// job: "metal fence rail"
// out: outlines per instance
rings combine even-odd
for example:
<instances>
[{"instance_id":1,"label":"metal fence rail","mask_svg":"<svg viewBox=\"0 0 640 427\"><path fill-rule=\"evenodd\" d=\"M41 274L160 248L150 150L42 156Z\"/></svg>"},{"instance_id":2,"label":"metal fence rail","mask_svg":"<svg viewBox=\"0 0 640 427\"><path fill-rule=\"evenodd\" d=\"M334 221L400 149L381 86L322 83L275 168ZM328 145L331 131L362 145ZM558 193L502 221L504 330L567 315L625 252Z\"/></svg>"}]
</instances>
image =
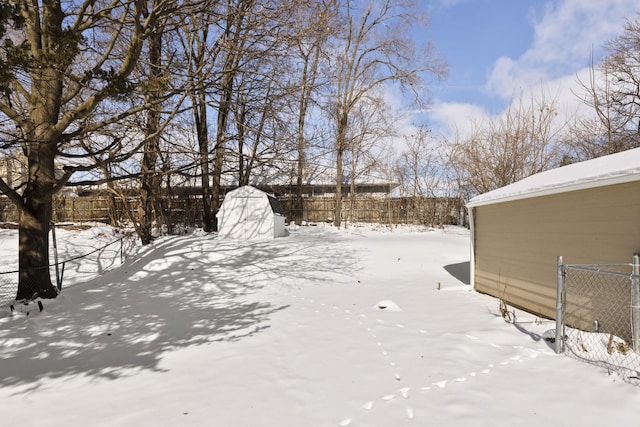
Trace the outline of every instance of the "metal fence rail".
<instances>
[{"instance_id":1,"label":"metal fence rail","mask_svg":"<svg viewBox=\"0 0 640 427\"><path fill-rule=\"evenodd\" d=\"M566 354L616 373L626 381L640 386L640 258L635 254L632 263L625 264L563 264L560 256L558 265L557 312L556 335L556 352Z\"/></svg>"},{"instance_id":2,"label":"metal fence rail","mask_svg":"<svg viewBox=\"0 0 640 427\"><path fill-rule=\"evenodd\" d=\"M110 269L115 265L121 265L124 261L124 238L119 238L100 247L82 254L71 257L42 268L48 268L50 275L58 290L62 290L63 283L73 283L77 281L93 278L96 272L101 273ZM7 307L15 303L19 282L20 270L0 272L0 307ZM35 298L35 293L38 288L35 284L31 286ZM119 258L119 264L113 262ZM65 273L69 280L65 282ZM30 286L23 283L22 286ZM57 255L53 258L57 259Z\"/></svg>"}]
</instances>

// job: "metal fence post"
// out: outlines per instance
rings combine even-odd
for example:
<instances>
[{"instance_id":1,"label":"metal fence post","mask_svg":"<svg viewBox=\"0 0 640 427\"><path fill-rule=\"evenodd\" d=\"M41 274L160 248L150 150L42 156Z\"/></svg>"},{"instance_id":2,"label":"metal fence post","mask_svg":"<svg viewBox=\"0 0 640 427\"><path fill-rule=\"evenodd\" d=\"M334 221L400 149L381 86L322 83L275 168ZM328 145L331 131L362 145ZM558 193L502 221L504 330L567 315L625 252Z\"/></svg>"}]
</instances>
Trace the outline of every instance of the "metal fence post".
<instances>
[{"instance_id":1,"label":"metal fence post","mask_svg":"<svg viewBox=\"0 0 640 427\"><path fill-rule=\"evenodd\" d=\"M639 353L640 349L640 254L633 254L632 286L631 293L631 308L632 330L632 348L635 353Z\"/></svg>"},{"instance_id":2,"label":"metal fence post","mask_svg":"<svg viewBox=\"0 0 640 427\"><path fill-rule=\"evenodd\" d=\"M54 258L56 277L56 283L58 291L62 290L61 289L61 279L59 270L58 259L57 242L55 230L55 225L52 221L50 224L52 235L54 254Z\"/></svg>"},{"instance_id":3,"label":"metal fence post","mask_svg":"<svg viewBox=\"0 0 640 427\"><path fill-rule=\"evenodd\" d=\"M557 284L556 307L556 321L555 344L555 351L558 355L564 351L563 345L564 329L564 299L565 295L564 290L565 288L563 268L563 257L558 255L557 266Z\"/></svg>"}]
</instances>

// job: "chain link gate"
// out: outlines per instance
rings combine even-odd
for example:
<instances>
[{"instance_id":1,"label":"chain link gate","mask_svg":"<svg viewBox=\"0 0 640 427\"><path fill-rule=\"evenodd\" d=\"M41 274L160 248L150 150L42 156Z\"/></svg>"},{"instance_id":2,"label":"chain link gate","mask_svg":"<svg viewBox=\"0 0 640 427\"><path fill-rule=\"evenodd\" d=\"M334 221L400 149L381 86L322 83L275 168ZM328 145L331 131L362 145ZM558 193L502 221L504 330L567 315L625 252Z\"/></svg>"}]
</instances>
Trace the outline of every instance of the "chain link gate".
<instances>
[{"instance_id":1,"label":"chain link gate","mask_svg":"<svg viewBox=\"0 0 640 427\"><path fill-rule=\"evenodd\" d=\"M563 264L562 256L558 258L558 270L555 347L556 353L566 353L575 358L619 374L625 381L640 386L640 257L636 254L630 264Z\"/></svg>"}]
</instances>

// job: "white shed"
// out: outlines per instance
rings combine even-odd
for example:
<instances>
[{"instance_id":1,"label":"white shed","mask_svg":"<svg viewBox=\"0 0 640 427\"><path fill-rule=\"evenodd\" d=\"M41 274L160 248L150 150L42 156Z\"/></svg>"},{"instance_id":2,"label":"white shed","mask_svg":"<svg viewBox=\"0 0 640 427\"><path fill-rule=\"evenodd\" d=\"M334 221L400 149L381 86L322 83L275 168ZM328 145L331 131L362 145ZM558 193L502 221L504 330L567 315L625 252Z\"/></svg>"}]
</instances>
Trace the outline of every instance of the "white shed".
<instances>
[{"instance_id":1,"label":"white shed","mask_svg":"<svg viewBox=\"0 0 640 427\"><path fill-rule=\"evenodd\" d=\"M257 239L269 239L285 236L285 216L281 205L275 197L251 186L244 186L231 191L226 194L221 207L217 214L218 222L218 235L222 237L242 240Z\"/></svg>"}]
</instances>

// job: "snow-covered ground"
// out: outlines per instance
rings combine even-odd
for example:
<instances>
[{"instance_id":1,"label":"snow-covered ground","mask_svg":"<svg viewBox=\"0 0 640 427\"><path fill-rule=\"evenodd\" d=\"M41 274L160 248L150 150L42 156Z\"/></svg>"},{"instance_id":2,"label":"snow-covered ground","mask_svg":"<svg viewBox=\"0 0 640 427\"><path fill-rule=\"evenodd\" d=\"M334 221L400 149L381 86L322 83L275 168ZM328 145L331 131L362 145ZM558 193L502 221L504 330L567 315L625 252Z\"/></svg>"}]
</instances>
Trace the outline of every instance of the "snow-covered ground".
<instances>
[{"instance_id":1,"label":"snow-covered ground","mask_svg":"<svg viewBox=\"0 0 640 427\"><path fill-rule=\"evenodd\" d=\"M297 426L557 426L636 425L640 416L640 390L603 370L554 353L551 345L542 338L555 324L516 310L517 324L506 323L498 313L497 300L471 291L465 269L469 256L469 232L459 228L425 231L350 227L347 231L321 225L289 229L289 236L271 241L241 242L224 240L198 232L159 239L147 248L131 247L122 267L116 251L107 252L66 269L64 291L56 301L45 301L43 313L10 315L7 307L0 311L0 425L39 426ZM118 238L107 228L82 231L57 231L61 259ZM0 258L3 265L15 263L16 231L0 230Z\"/></svg>"}]
</instances>

